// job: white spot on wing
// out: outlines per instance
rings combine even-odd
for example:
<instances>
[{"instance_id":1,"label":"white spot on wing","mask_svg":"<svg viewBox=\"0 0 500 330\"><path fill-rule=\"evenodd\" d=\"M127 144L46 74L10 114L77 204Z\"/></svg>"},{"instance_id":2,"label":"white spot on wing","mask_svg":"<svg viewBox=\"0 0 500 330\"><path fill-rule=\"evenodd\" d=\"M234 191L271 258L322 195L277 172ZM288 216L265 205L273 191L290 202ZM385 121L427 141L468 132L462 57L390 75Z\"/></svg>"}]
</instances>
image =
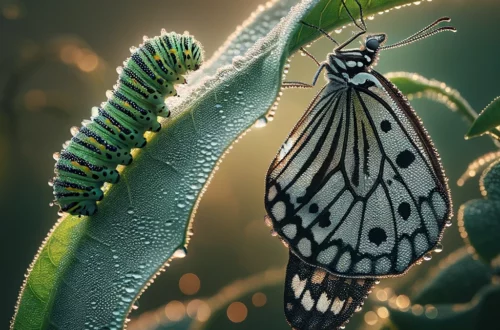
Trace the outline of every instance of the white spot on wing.
<instances>
[{"instance_id":1,"label":"white spot on wing","mask_svg":"<svg viewBox=\"0 0 500 330\"><path fill-rule=\"evenodd\" d=\"M425 225L429 233L429 238L431 242L431 244L436 242L438 238L439 234L438 224L436 218L435 220L434 214L432 210L427 202L423 202L421 205L421 211Z\"/></svg>"},{"instance_id":2,"label":"white spot on wing","mask_svg":"<svg viewBox=\"0 0 500 330\"><path fill-rule=\"evenodd\" d=\"M286 206L284 202L280 201L279 200L272 208L272 213L277 221L279 221L283 219L285 217L286 213Z\"/></svg>"},{"instance_id":3,"label":"white spot on wing","mask_svg":"<svg viewBox=\"0 0 500 330\"><path fill-rule=\"evenodd\" d=\"M304 295L301 301L302 304L305 310L310 311L314 306L314 301L312 298L309 290L307 290Z\"/></svg>"},{"instance_id":4,"label":"white spot on wing","mask_svg":"<svg viewBox=\"0 0 500 330\"><path fill-rule=\"evenodd\" d=\"M410 243L407 238L403 238L399 244L398 249L398 255L396 265L396 269L401 272L406 269L412 258L412 248Z\"/></svg>"},{"instance_id":5,"label":"white spot on wing","mask_svg":"<svg viewBox=\"0 0 500 330\"><path fill-rule=\"evenodd\" d=\"M424 254L429 248L425 235L421 233L420 233L415 236L414 243L416 253L420 255L420 254Z\"/></svg>"},{"instance_id":6,"label":"white spot on wing","mask_svg":"<svg viewBox=\"0 0 500 330\"><path fill-rule=\"evenodd\" d=\"M350 268L351 264L351 255L349 251L346 251L339 259L336 267L337 271L341 272L345 272Z\"/></svg>"},{"instance_id":7,"label":"white spot on wing","mask_svg":"<svg viewBox=\"0 0 500 330\"><path fill-rule=\"evenodd\" d=\"M341 300L337 297L336 297L332 305L332 309L331 307L332 312L336 315L339 314L342 309L342 308L344 305L345 300Z\"/></svg>"},{"instance_id":8,"label":"white spot on wing","mask_svg":"<svg viewBox=\"0 0 500 330\"><path fill-rule=\"evenodd\" d=\"M330 307L331 300L330 300L325 292L323 292L318 300L316 308L318 308L316 309L322 313L325 313L328 309L329 305Z\"/></svg>"},{"instance_id":9,"label":"white spot on wing","mask_svg":"<svg viewBox=\"0 0 500 330\"><path fill-rule=\"evenodd\" d=\"M297 228L295 224L288 224L284 226L282 230L285 235L286 236L291 239L295 238L297 232Z\"/></svg>"},{"instance_id":10,"label":"white spot on wing","mask_svg":"<svg viewBox=\"0 0 500 330\"><path fill-rule=\"evenodd\" d=\"M304 289L307 282L307 278L302 281L300 279L299 275L295 275L292 280L291 286L294 292L295 298L297 298L298 299L301 295Z\"/></svg>"},{"instance_id":11,"label":"white spot on wing","mask_svg":"<svg viewBox=\"0 0 500 330\"><path fill-rule=\"evenodd\" d=\"M387 274L388 270L389 271L391 264L390 260L386 257L383 257L378 260L377 261L375 265L375 270L377 274Z\"/></svg>"},{"instance_id":12,"label":"white spot on wing","mask_svg":"<svg viewBox=\"0 0 500 330\"><path fill-rule=\"evenodd\" d=\"M299 242L297 246L299 251L304 257L308 257L311 256L312 253L311 248L311 242L306 238L302 238Z\"/></svg>"},{"instance_id":13,"label":"white spot on wing","mask_svg":"<svg viewBox=\"0 0 500 330\"><path fill-rule=\"evenodd\" d=\"M355 265L354 270L356 272L361 274L370 272L371 270L371 262L368 258L364 258Z\"/></svg>"},{"instance_id":14,"label":"white spot on wing","mask_svg":"<svg viewBox=\"0 0 500 330\"><path fill-rule=\"evenodd\" d=\"M276 197L277 193L277 189L275 185L274 185L269 189L268 194L268 200L271 201Z\"/></svg>"},{"instance_id":15,"label":"white spot on wing","mask_svg":"<svg viewBox=\"0 0 500 330\"><path fill-rule=\"evenodd\" d=\"M337 246L332 246L322 251L318 254L317 261L323 264L330 264L333 260L336 255L338 250Z\"/></svg>"},{"instance_id":16,"label":"white spot on wing","mask_svg":"<svg viewBox=\"0 0 500 330\"><path fill-rule=\"evenodd\" d=\"M436 192L434 192L432 196L432 204L436 213L439 218L438 220L444 220L445 215L447 210L447 206L443 198L440 193Z\"/></svg>"}]
</instances>

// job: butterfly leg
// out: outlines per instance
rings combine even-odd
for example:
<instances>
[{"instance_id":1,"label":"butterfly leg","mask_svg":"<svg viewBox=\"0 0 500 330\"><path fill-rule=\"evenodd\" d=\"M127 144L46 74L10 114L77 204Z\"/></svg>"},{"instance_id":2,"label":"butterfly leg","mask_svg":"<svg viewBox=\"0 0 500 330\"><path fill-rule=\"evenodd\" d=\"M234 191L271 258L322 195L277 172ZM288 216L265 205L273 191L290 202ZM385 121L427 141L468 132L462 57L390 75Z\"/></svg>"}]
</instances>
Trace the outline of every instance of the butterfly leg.
<instances>
[{"instance_id":1,"label":"butterfly leg","mask_svg":"<svg viewBox=\"0 0 500 330\"><path fill-rule=\"evenodd\" d=\"M297 88L311 88L315 87L313 85L297 81L286 81L282 83L282 88L286 89Z\"/></svg>"},{"instance_id":2,"label":"butterfly leg","mask_svg":"<svg viewBox=\"0 0 500 330\"><path fill-rule=\"evenodd\" d=\"M310 58L319 66L321 66L321 65L317 59L315 57L302 47L299 49L306 55Z\"/></svg>"},{"instance_id":3,"label":"butterfly leg","mask_svg":"<svg viewBox=\"0 0 500 330\"><path fill-rule=\"evenodd\" d=\"M282 83L282 87L285 88L311 88L315 86L320 75L324 68L328 67L328 63L324 62L322 63L318 63L319 67L314 77L313 78L312 84L302 83L304 82L290 81L286 81Z\"/></svg>"}]
</instances>

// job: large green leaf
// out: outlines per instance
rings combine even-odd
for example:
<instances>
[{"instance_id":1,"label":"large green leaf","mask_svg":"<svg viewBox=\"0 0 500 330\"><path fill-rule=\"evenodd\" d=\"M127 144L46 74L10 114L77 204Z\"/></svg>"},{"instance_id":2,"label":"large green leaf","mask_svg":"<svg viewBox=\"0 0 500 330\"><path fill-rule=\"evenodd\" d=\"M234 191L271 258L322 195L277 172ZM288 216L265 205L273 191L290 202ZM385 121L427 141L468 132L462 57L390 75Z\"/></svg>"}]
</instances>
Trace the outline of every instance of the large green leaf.
<instances>
[{"instance_id":1,"label":"large green leaf","mask_svg":"<svg viewBox=\"0 0 500 330\"><path fill-rule=\"evenodd\" d=\"M200 198L223 155L233 143L267 112L279 93L283 69L288 57L300 47L319 37L316 31L302 26L299 21L304 20L329 30L346 24L349 20L345 10L341 10L341 0L305 0L297 6L264 37L249 49L244 56L233 60L232 65L222 67L214 77L200 81L193 87L182 91L187 97L173 105L173 118L164 122L162 131L150 137L148 145L135 153L135 162L123 171L121 182L111 187L100 204L98 214L90 218L65 216L55 226L42 246L31 267L21 292L12 329L38 329L42 328L65 329L115 329L122 328L133 303L151 282L171 257L182 256L188 240L186 235ZM408 0L362 0L367 15L409 2ZM355 2L349 1L350 7L356 8ZM268 30L274 25L269 23Z\"/></svg>"}]
</instances>

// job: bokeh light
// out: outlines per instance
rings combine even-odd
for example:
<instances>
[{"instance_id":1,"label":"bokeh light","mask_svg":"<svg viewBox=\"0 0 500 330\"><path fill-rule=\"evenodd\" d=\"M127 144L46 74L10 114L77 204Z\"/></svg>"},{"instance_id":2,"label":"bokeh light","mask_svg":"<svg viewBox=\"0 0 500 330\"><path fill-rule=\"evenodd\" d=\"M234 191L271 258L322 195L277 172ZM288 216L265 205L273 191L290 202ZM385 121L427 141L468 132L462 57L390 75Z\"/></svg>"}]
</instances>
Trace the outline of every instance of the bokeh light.
<instances>
[{"instance_id":1,"label":"bokeh light","mask_svg":"<svg viewBox=\"0 0 500 330\"><path fill-rule=\"evenodd\" d=\"M365 323L369 325L373 325L377 324L378 320L378 317L376 313L372 311L368 311L370 312L365 313L364 317Z\"/></svg>"},{"instance_id":2,"label":"bokeh light","mask_svg":"<svg viewBox=\"0 0 500 330\"><path fill-rule=\"evenodd\" d=\"M260 292L256 292L252 297L252 301L253 305L257 307L261 307L265 305L267 301L267 297L264 293Z\"/></svg>"},{"instance_id":3,"label":"bokeh light","mask_svg":"<svg viewBox=\"0 0 500 330\"><path fill-rule=\"evenodd\" d=\"M233 302L228 306L227 311L227 318L234 323L238 323L243 322L246 318L248 314L248 310L246 306L246 305L241 302Z\"/></svg>"},{"instance_id":4,"label":"bokeh light","mask_svg":"<svg viewBox=\"0 0 500 330\"><path fill-rule=\"evenodd\" d=\"M385 307L379 307L377 310L377 314L380 318L384 319L389 317L389 312L387 308Z\"/></svg>"},{"instance_id":5,"label":"bokeh light","mask_svg":"<svg viewBox=\"0 0 500 330\"><path fill-rule=\"evenodd\" d=\"M196 275L192 273L187 273L182 276L179 281L179 287L182 293L186 295L193 295L197 293L199 291L200 287L200 280L197 275Z\"/></svg>"},{"instance_id":6,"label":"bokeh light","mask_svg":"<svg viewBox=\"0 0 500 330\"><path fill-rule=\"evenodd\" d=\"M165 314L168 319L172 321L177 321L181 320L184 316L186 312L186 308L182 302L174 300L174 301L169 302L165 307Z\"/></svg>"},{"instance_id":7,"label":"bokeh light","mask_svg":"<svg viewBox=\"0 0 500 330\"><path fill-rule=\"evenodd\" d=\"M430 319L435 319L438 315L438 310L434 306L428 305L430 306L426 306L425 311L425 316Z\"/></svg>"}]
</instances>

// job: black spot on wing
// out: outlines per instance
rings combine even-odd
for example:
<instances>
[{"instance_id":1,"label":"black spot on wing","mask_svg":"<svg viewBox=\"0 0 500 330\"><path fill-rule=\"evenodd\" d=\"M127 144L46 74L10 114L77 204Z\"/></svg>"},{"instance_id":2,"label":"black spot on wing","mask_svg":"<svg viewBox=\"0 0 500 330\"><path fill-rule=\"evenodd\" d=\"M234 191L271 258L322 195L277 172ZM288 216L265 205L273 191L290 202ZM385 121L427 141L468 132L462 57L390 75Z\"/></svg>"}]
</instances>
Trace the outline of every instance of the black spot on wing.
<instances>
[{"instance_id":1,"label":"black spot on wing","mask_svg":"<svg viewBox=\"0 0 500 330\"><path fill-rule=\"evenodd\" d=\"M318 204L314 203L312 203L309 207L309 212L312 213L317 213L319 210Z\"/></svg>"},{"instance_id":2,"label":"black spot on wing","mask_svg":"<svg viewBox=\"0 0 500 330\"><path fill-rule=\"evenodd\" d=\"M327 212L323 212L316 220L321 228L326 228L330 226L331 224L330 216L331 216L330 212L328 210Z\"/></svg>"},{"instance_id":3,"label":"black spot on wing","mask_svg":"<svg viewBox=\"0 0 500 330\"><path fill-rule=\"evenodd\" d=\"M407 202L402 202L398 207L398 212L401 217L405 220L407 220L411 214L411 207L409 203Z\"/></svg>"},{"instance_id":4,"label":"black spot on wing","mask_svg":"<svg viewBox=\"0 0 500 330\"><path fill-rule=\"evenodd\" d=\"M415 156L412 151L408 150L403 150L405 151L400 152L396 158L396 164L401 168L407 168L414 162L415 158Z\"/></svg>"},{"instance_id":5,"label":"black spot on wing","mask_svg":"<svg viewBox=\"0 0 500 330\"><path fill-rule=\"evenodd\" d=\"M388 133L392 128L391 123L387 120L383 120L380 125L383 132Z\"/></svg>"},{"instance_id":6,"label":"black spot on wing","mask_svg":"<svg viewBox=\"0 0 500 330\"><path fill-rule=\"evenodd\" d=\"M374 228L372 228L369 232L368 237L370 241L378 246L379 246L387 240L387 236L386 232L382 228L376 227Z\"/></svg>"}]
</instances>

